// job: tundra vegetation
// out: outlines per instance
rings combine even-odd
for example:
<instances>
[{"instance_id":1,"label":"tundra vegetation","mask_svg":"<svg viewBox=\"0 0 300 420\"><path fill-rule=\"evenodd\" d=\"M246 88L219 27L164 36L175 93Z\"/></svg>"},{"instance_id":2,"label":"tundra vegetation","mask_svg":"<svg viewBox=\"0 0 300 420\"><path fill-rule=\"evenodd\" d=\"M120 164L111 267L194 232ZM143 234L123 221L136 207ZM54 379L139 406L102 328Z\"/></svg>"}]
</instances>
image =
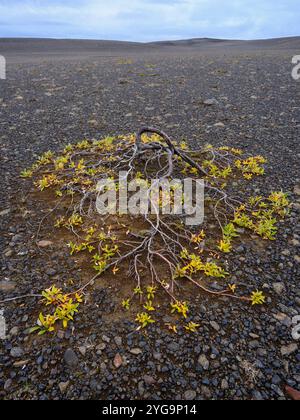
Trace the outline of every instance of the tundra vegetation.
<instances>
[{"instance_id":1,"label":"tundra vegetation","mask_svg":"<svg viewBox=\"0 0 300 420\"><path fill-rule=\"evenodd\" d=\"M86 289L93 286L95 279L109 273L113 280L120 269L123 273L125 281L131 279L134 285L130 294L124 297L122 305L124 311L135 311L134 316L139 330L157 321L159 314L159 299L168 299L171 314L182 319L183 327L189 333L195 332L200 325L189 319L189 302L182 299L181 290L190 282L196 293L205 293L215 297L225 297L243 301L247 304L256 305L264 304L266 298L260 289L245 293L242 285L230 281L230 274L222 262L229 258L238 241L244 241L247 236L254 235L264 240L275 240L278 226L288 213L289 200L283 191L269 191L266 196L252 196L241 185L251 182L254 178L264 176L266 160L263 156L249 156L239 149L228 147L214 147L208 144L197 150L189 150L186 142L175 142L164 132L152 127L143 127L137 134L121 135L93 141L85 140L73 145L69 144L58 154L48 151L30 168L21 173L22 178L31 178L33 187L41 192L41 201L46 190L54 202L51 213L55 228L74 238L66 243L69 248L71 258L83 253L96 274L69 293L64 292L62 285L51 284L40 294L46 309L41 311L37 323L32 329L40 334L53 331L61 323L66 328L83 302ZM169 195L160 190L159 206L154 213L131 215L100 215L96 210L97 184L100 179L109 177L112 181L110 189L119 190L118 173L124 171L128 179L146 187L146 197L150 204L152 199L151 180L156 179L160 181L190 177L194 180L203 179L205 187L205 218L202 226L190 226L185 223L186 214L164 214L164 208L174 205L175 187L171 189ZM217 280L222 286L222 290L215 290L211 285ZM176 331L176 325L170 325L170 329Z\"/></svg>"}]
</instances>

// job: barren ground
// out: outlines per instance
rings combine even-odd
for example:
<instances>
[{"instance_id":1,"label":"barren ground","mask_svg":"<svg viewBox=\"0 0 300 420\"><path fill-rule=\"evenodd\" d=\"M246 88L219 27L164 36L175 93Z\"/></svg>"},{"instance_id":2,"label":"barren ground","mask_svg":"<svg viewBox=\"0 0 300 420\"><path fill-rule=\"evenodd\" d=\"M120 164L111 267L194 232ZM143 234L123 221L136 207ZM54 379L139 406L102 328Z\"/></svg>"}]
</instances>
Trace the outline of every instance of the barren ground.
<instances>
[{"instance_id":1,"label":"barren ground","mask_svg":"<svg viewBox=\"0 0 300 420\"><path fill-rule=\"evenodd\" d=\"M158 126L177 139L185 138L193 147L205 143L239 147L250 153L264 155L268 160L266 176L255 181L252 187L258 194L266 194L275 189L289 191L294 204L288 220L280 226L277 242L263 243L252 240L240 245L232 255L229 262L233 280L264 291L268 298L265 306L250 308L241 303L224 299L214 300L204 294L198 295L192 306L192 317L202 325L197 333L189 335L180 330L176 336L166 328L167 316L143 333L134 332L133 317L125 315L120 308L120 302L126 290L126 272L99 282L88 293L88 304L84 305L71 328L57 335L38 337L28 334L28 329L34 324L40 308L38 301L34 298L0 305L4 312L8 330L7 339L0 342L0 397L4 399L22 398L31 399L88 398L173 399L286 399L285 384L300 389L300 358L299 343L291 338L292 318L300 313L300 172L299 168L300 84L291 78L291 57L300 53L300 39L243 42L215 42L207 40L153 44L134 44L114 42L35 40L0 40L0 53L7 58L7 80L0 80L0 144L1 148L0 243L0 300L26 293L37 293L54 283L68 286L71 278L77 285L84 281L91 274L70 257L63 238L56 237L50 219L43 227L40 238L53 240L52 248L38 249L33 238L45 209L45 203L32 195L25 201L30 183L19 180L20 171L34 162L37 156L50 149L57 151L68 143L116 134L135 132L142 125ZM112 363L117 352L123 357L123 365L117 369ZM203 101L214 98L216 103L208 107Z\"/></svg>"}]
</instances>

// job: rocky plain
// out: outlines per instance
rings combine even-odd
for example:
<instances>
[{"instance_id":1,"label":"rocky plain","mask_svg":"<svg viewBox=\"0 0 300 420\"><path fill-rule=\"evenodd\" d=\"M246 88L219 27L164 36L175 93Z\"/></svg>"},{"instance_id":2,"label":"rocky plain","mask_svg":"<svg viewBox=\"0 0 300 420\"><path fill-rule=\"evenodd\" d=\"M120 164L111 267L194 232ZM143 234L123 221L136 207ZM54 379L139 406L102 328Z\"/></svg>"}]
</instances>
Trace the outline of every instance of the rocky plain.
<instances>
[{"instance_id":1,"label":"rocky plain","mask_svg":"<svg viewBox=\"0 0 300 420\"><path fill-rule=\"evenodd\" d=\"M7 60L7 79L0 81L0 232L0 306L6 325L6 337L0 340L0 399L186 399L284 400L288 398L286 385L300 391L300 343L292 335L293 321L300 313L300 82L292 78L292 57L300 53L300 37L261 41L228 41L204 39L150 44L86 41L0 39L0 52ZM119 282L126 282L126 272L112 280L109 287L100 284L88 291L88 301L67 329L39 337L29 332L39 313L39 300L33 297L8 301L10 297L39 293L54 282L63 286L71 278L80 285L87 274L77 267L63 242L57 241L46 221L40 235L45 242L39 247L34 238L43 215L38 203L27 203L30 184L20 179L20 172L48 150L58 151L68 144L84 139L97 139L110 135L136 132L143 124L159 127L176 139L185 139L193 148L208 143L218 146L232 146L267 157L266 175L250 184L254 192L263 195L275 189L287 191L292 204L289 216L280 224L276 241L259 243L253 239L237 246L228 262L233 282L246 284L249 290L260 289L267 295L266 305L250 307L241 302L199 294L191 303L191 318L201 326L195 334L173 333L164 326L170 322L168 314L144 332L135 331L134 320L126 317L120 308L121 293Z\"/></svg>"}]
</instances>

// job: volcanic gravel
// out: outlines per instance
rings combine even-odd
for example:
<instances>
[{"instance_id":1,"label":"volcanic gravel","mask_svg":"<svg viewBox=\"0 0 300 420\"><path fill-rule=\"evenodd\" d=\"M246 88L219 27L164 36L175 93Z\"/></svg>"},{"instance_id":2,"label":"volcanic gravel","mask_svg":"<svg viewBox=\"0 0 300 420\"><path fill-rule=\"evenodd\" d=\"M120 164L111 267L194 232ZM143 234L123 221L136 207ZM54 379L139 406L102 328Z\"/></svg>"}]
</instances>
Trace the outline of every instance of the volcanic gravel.
<instances>
[{"instance_id":1,"label":"volcanic gravel","mask_svg":"<svg viewBox=\"0 0 300 420\"><path fill-rule=\"evenodd\" d=\"M163 325L170 320L166 317L143 332L135 332L134 321L123 316L114 316L117 309L115 296L119 288L112 277L112 288L98 287L89 289L90 303L82 304L75 322L65 331L39 337L29 333L41 308L37 299L31 298L0 304L7 323L7 338L0 341L0 399L196 399L286 399L285 385L300 389L300 355L299 342L292 338L292 319L300 313L300 172L299 168L300 98L300 84L291 78L291 60L300 50L274 47L267 48L218 48L162 46L141 46L137 49L117 45L110 56L108 48L102 55L101 48L86 55L66 50L66 55L43 52L36 56L27 45L24 57L12 52L8 57L7 80L0 80L0 143L1 147L0 244L0 300L19 295L39 292L54 282L63 284L69 278L83 282L85 273L76 269L66 247L39 249L33 239L40 221L39 203L28 205L26 199L30 183L19 180L20 171L34 163L38 155L48 150L58 151L68 143L110 135L134 132L144 124L161 128L176 139L185 139L194 147L207 143L239 147L252 154L261 154L268 159L265 176L254 181L249 188L258 194L267 194L275 189L288 191L294 204L286 221L280 224L277 241L271 242L251 240L241 244L228 259L232 282L242 283L247 291L263 290L267 297L266 305L254 307L224 298L216 300L202 293L190 302L190 319L201 324L197 333L188 334L180 330L175 335Z\"/></svg>"}]
</instances>

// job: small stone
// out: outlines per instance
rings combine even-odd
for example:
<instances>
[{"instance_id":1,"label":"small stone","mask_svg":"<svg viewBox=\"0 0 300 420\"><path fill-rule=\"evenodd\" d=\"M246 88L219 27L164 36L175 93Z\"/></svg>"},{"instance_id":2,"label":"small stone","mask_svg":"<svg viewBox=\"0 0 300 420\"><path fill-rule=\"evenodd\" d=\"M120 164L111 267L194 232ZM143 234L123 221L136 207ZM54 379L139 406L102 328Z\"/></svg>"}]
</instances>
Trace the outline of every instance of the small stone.
<instances>
[{"instance_id":1,"label":"small stone","mask_svg":"<svg viewBox=\"0 0 300 420\"><path fill-rule=\"evenodd\" d=\"M0 281L0 292L9 292L14 290L16 286L16 283L12 281L5 280L1 280L3 281Z\"/></svg>"},{"instance_id":2,"label":"small stone","mask_svg":"<svg viewBox=\"0 0 300 420\"><path fill-rule=\"evenodd\" d=\"M22 322L27 322L29 318L29 316L28 315L24 315L22 318Z\"/></svg>"},{"instance_id":3,"label":"small stone","mask_svg":"<svg viewBox=\"0 0 300 420\"><path fill-rule=\"evenodd\" d=\"M294 257L295 262L299 264L300 264L300 256L296 255Z\"/></svg>"},{"instance_id":4,"label":"small stone","mask_svg":"<svg viewBox=\"0 0 300 420\"><path fill-rule=\"evenodd\" d=\"M220 331L221 328L217 322L213 321L211 321L210 324L212 328L216 331Z\"/></svg>"},{"instance_id":5,"label":"small stone","mask_svg":"<svg viewBox=\"0 0 300 420\"><path fill-rule=\"evenodd\" d=\"M289 256L290 254L290 250L286 249L282 251L281 254L285 256Z\"/></svg>"},{"instance_id":6,"label":"small stone","mask_svg":"<svg viewBox=\"0 0 300 420\"><path fill-rule=\"evenodd\" d=\"M210 98L212 99L208 99L204 101L203 102L204 105L209 106L218 105L218 101L214 98Z\"/></svg>"},{"instance_id":7,"label":"small stone","mask_svg":"<svg viewBox=\"0 0 300 420\"><path fill-rule=\"evenodd\" d=\"M123 337L118 336L114 337L114 340L117 346L120 347L122 346L122 338Z\"/></svg>"},{"instance_id":8,"label":"small stone","mask_svg":"<svg viewBox=\"0 0 300 420\"><path fill-rule=\"evenodd\" d=\"M111 343L109 342L111 341L109 337L105 335L103 335L102 338L103 341L107 343Z\"/></svg>"},{"instance_id":9,"label":"small stone","mask_svg":"<svg viewBox=\"0 0 300 420\"><path fill-rule=\"evenodd\" d=\"M236 248L236 252L241 253L242 253L246 250L245 249L243 245L241 245Z\"/></svg>"},{"instance_id":10,"label":"small stone","mask_svg":"<svg viewBox=\"0 0 300 420\"><path fill-rule=\"evenodd\" d=\"M283 324L288 327L290 327L292 325L292 321L286 314L282 313L278 313L274 315L273 315L275 319Z\"/></svg>"},{"instance_id":11,"label":"small stone","mask_svg":"<svg viewBox=\"0 0 300 420\"><path fill-rule=\"evenodd\" d=\"M255 390L254 389L252 396L253 394L253 399L256 400L260 401L265 399L263 397L262 395L259 391Z\"/></svg>"},{"instance_id":12,"label":"small stone","mask_svg":"<svg viewBox=\"0 0 300 420\"><path fill-rule=\"evenodd\" d=\"M27 360L23 360L17 361L13 363L13 367L19 368L22 367L22 368L27 365L30 361L29 359L25 359Z\"/></svg>"},{"instance_id":13,"label":"small stone","mask_svg":"<svg viewBox=\"0 0 300 420\"><path fill-rule=\"evenodd\" d=\"M221 122L219 122L213 125L216 127L225 127L225 124Z\"/></svg>"},{"instance_id":14,"label":"small stone","mask_svg":"<svg viewBox=\"0 0 300 420\"><path fill-rule=\"evenodd\" d=\"M24 352L23 352L22 348L18 347L13 347L10 351L10 355L13 357L17 358L22 356Z\"/></svg>"},{"instance_id":15,"label":"small stone","mask_svg":"<svg viewBox=\"0 0 300 420\"><path fill-rule=\"evenodd\" d=\"M203 385L202 387L201 385L201 392L205 398L210 399L211 399L212 395L212 394L209 388L208 387Z\"/></svg>"},{"instance_id":16,"label":"small stone","mask_svg":"<svg viewBox=\"0 0 300 420\"><path fill-rule=\"evenodd\" d=\"M272 384L277 385L279 385L281 383L281 379L276 373L272 378Z\"/></svg>"},{"instance_id":17,"label":"small stone","mask_svg":"<svg viewBox=\"0 0 300 420\"><path fill-rule=\"evenodd\" d=\"M200 355L198 359L198 363L201 365L204 370L208 370L210 365L209 361L206 356L207 355L203 354L201 355Z\"/></svg>"},{"instance_id":18,"label":"small stone","mask_svg":"<svg viewBox=\"0 0 300 420\"><path fill-rule=\"evenodd\" d=\"M142 353L142 350L139 348L132 348L134 349L130 349L130 353L134 355L138 355Z\"/></svg>"},{"instance_id":19,"label":"small stone","mask_svg":"<svg viewBox=\"0 0 300 420\"><path fill-rule=\"evenodd\" d=\"M85 356L86 354L86 350L87 350L85 346L79 346L78 349L82 356Z\"/></svg>"},{"instance_id":20,"label":"small stone","mask_svg":"<svg viewBox=\"0 0 300 420\"><path fill-rule=\"evenodd\" d=\"M94 119L90 120L89 119L88 124L92 126L97 126L98 125L98 121Z\"/></svg>"},{"instance_id":21,"label":"small stone","mask_svg":"<svg viewBox=\"0 0 300 420\"><path fill-rule=\"evenodd\" d=\"M257 355L261 357L263 357L267 356L268 353L267 352L265 349L260 347L260 348L257 349Z\"/></svg>"},{"instance_id":22,"label":"small stone","mask_svg":"<svg viewBox=\"0 0 300 420\"><path fill-rule=\"evenodd\" d=\"M78 362L78 358L76 354L73 349L69 348L68 348L65 353L64 355L64 359L67 365L71 366L75 366Z\"/></svg>"},{"instance_id":23,"label":"small stone","mask_svg":"<svg viewBox=\"0 0 300 420\"><path fill-rule=\"evenodd\" d=\"M50 246L53 245L53 242L49 240L42 240L38 242L37 245L42 248L45 248Z\"/></svg>"},{"instance_id":24,"label":"small stone","mask_svg":"<svg viewBox=\"0 0 300 420\"><path fill-rule=\"evenodd\" d=\"M4 390L7 391L11 388L12 384L12 379L7 379L4 384Z\"/></svg>"},{"instance_id":25,"label":"small stone","mask_svg":"<svg viewBox=\"0 0 300 420\"><path fill-rule=\"evenodd\" d=\"M7 209L0 211L0 217L1 217L5 216L9 214L11 210L10 209Z\"/></svg>"},{"instance_id":26,"label":"small stone","mask_svg":"<svg viewBox=\"0 0 300 420\"><path fill-rule=\"evenodd\" d=\"M287 316L286 314L279 312L273 315L273 317L277 320L281 322L285 320Z\"/></svg>"},{"instance_id":27,"label":"small stone","mask_svg":"<svg viewBox=\"0 0 300 420\"><path fill-rule=\"evenodd\" d=\"M11 328L10 332L8 333L12 336L14 336L18 335L19 329L16 325L15 327Z\"/></svg>"},{"instance_id":28,"label":"small stone","mask_svg":"<svg viewBox=\"0 0 300 420\"><path fill-rule=\"evenodd\" d=\"M152 376L148 375L144 375L143 378L144 382L148 385L153 385L157 382L156 381Z\"/></svg>"},{"instance_id":29,"label":"small stone","mask_svg":"<svg viewBox=\"0 0 300 420\"><path fill-rule=\"evenodd\" d=\"M153 354L153 358L156 360L161 361L163 356L162 355L162 354L158 352L154 352Z\"/></svg>"},{"instance_id":30,"label":"small stone","mask_svg":"<svg viewBox=\"0 0 300 420\"><path fill-rule=\"evenodd\" d=\"M122 356L118 353L117 353L114 358L113 363L114 365L117 369L122 366L123 362Z\"/></svg>"},{"instance_id":31,"label":"small stone","mask_svg":"<svg viewBox=\"0 0 300 420\"><path fill-rule=\"evenodd\" d=\"M6 258L10 258L13 254L13 250L10 249L6 251L4 255Z\"/></svg>"},{"instance_id":32,"label":"small stone","mask_svg":"<svg viewBox=\"0 0 300 420\"><path fill-rule=\"evenodd\" d=\"M285 289L285 285L283 283L277 282L272 284L273 288L277 294L281 295L284 291Z\"/></svg>"},{"instance_id":33,"label":"small stone","mask_svg":"<svg viewBox=\"0 0 300 420\"><path fill-rule=\"evenodd\" d=\"M294 194L299 195L300 195L300 185L296 185L294 188Z\"/></svg>"},{"instance_id":34,"label":"small stone","mask_svg":"<svg viewBox=\"0 0 300 420\"><path fill-rule=\"evenodd\" d=\"M185 390L184 396L184 400L193 400L195 399L197 394L196 393L194 390L187 390L186 392Z\"/></svg>"},{"instance_id":35,"label":"small stone","mask_svg":"<svg viewBox=\"0 0 300 420\"><path fill-rule=\"evenodd\" d=\"M260 347L260 342L257 340L253 340L249 341L249 346L251 349L255 349Z\"/></svg>"},{"instance_id":36,"label":"small stone","mask_svg":"<svg viewBox=\"0 0 300 420\"><path fill-rule=\"evenodd\" d=\"M141 380L138 384L138 390L141 397L144 393L145 391L143 384L144 385L142 381Z\"/></svg>"},{"instance_id":37,"label":"small stone","mask_svg":"<svg viewBox=\"0 0 300 420\"><path fill-rule=\"evenodd\" d=\"M59 386L60 391L63 395L65 393L69 385L69 381L65 382L60 382L58 386Z\"/></svg>"},{"instance_id":38,"label":"small stone","mask_svg":"<svg viewBox=\"0 0 300 420\"><path fill-rule=\"evenodd\" d=\"M15 243L21 242L23 239L23 235L21 234L17 234L12 237L12 242Z\"/></svg>"},{"instance_id":39,"label":"small stone","mask_svg":"<svg viewBox=\"0 0 300 420\"><path fill-rule=\"evenodd\" d=\"M169 346L167 346L169 351L174 353L178 352L180 348L179 344L175 342L171 342L171 343L167 345Z\"/></svg>"},{"instance_id":40,"label":"small stone","mask_svg":"<svg viewBox=\"0 0 300 420\"><path fill-rule=\"evenodd\" d=\"M286 346L282 346L281 348L281 352L282 356L287 356L293 353L297 350L298 347L297 344L293 343L291 344Z\"/></svg>"},{"instance_id":41,"label":"small stone","mask_svg":"<svg viewBox=\"0 0 300 420\"><path fill-rule=\"evenodd\" d=\"M41 355L37 358L36 362L39 366L40 365L43 363L44 359L42 355Z\"/></svg>"},{"instance_id":42,"label":"small stone","mask_svg":"<svg viewBox=\"0 0 300 420\"><path fill-rule=\"evenodd\" d=\"M100 350L101 351L105 350L106 346L106 344L104 343L100 343L100 344L96 346L96 350Z\"/></svg>"},{"instance_id":43,"label":"small stone","mask_svg":"<svg viewBox=\"0 0 300 420\"><path fill-rule=\"evenodd\" d=\"M229 388L228 381L225 379L223 379L221 383L221 389L223 390L227 390Z\"/></svg>"}]
</instances>

